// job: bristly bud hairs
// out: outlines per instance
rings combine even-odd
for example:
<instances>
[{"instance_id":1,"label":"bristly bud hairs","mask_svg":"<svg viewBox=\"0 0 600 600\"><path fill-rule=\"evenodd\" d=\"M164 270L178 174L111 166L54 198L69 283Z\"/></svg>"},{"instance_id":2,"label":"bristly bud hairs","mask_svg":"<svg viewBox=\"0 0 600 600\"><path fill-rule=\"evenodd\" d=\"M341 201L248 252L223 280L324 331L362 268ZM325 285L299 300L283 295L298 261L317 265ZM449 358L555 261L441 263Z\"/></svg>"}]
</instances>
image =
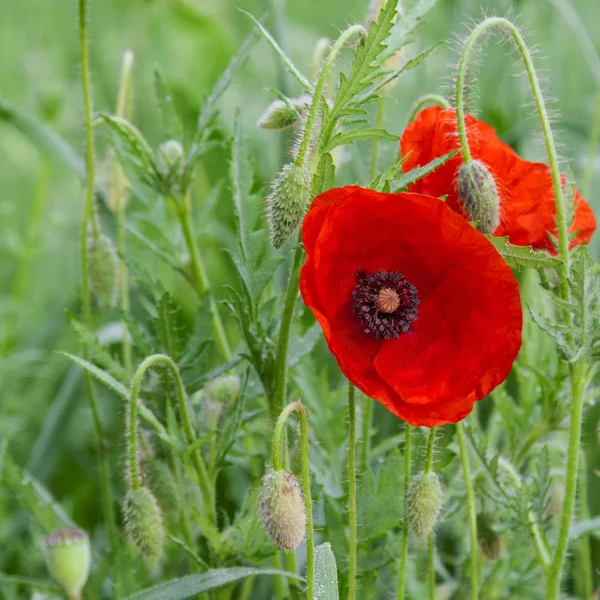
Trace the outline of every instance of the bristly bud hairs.
<instances>
[{"instance_id":1,"label":"bristly bud hairs","mask_svg":"<svg viewBox=\"0 0 600 600\"><path fill-rule=\"evenodd\" d=\"M280 131L287 130L298 124L301 120L311 102L310 96L306 95L295 99L279 99L272 102L258 120L257 126L262 129Z\"/></svg>"},{"instance_id":2,"label":"bristly bud hairs","mask_svg":"<svg viewBox=\"0 0 600 600\"><path fill-rule=\"evenodd\" d=\"M70 600L78 600L89 576L91 564L91 553L88 535L82 530L75 528L57 529L45 539L46 553L46 560L49 573L65 592Z\"/></svg>"},{"instance_id":3,"label":"bristly bud hairs","mask_svg":"<svg viewBox=\"0 0 600 600\"><path fill-rule=\"evenodd\" d=\"M156 564L162 553L165 534L162 512L155 497L147 487L142 486L136 489L130 489L124 498L123 507L124 528L126 536L135 549L148 560L151 565Z\"/></svg>"},{"instance_id":4,"label":"bristly bud hairs","mask_svg":"<svg viewBox=\"0 0 600 600\"><path fill-rule=\"evenodd\" d=\"M301 486L292 473L284 470L271 470L263 476L260 500L259 513L265 528L270 538L284 551L293 551L297 549L305 537L306 531L306 514L304 500Z\"/></svg>"},{"instance_id":5,"label":"bristly bud hairs","mask_svg":"<svg viewBox=\"0 0 600 600\"><path fill-rule=\"evenodd\" d=\"M434 471L422 471L415 476L411 480L407 495L406 515L408 522L415 533L419 537L425 537L431 532L438 520L441 511L443 500L443 493L439 478Z\"/></svg>"},{"instance_id":6,"label":"bristly bud hairs","mask_svg":"<svg viewBox=\"0 0 600 600\"><path fill-rule=\"evenodd\" d=\"M310 200L310 192L311 178L307 166L290 163L284 166L275 180L270 193L266 201L267 216L271 240L275 248L281 248L293 235L304 216L306 208Z\"/></svg>"},{"instance_id":7,"label":"bristly bud hairs","mask_svg":"<svg viewBox=\"0 0 600 600\"><path fill-rule=\"evenodd\" d=\"M500 224L500 205L499 196L495 180L489 169L480 160L462 163L459 169L457 182L459 195L468 214L469 218L477 222L477 229L484 234L492 234Z\"/></svg>"},{"instance_id":8,"label":"bristly bud hairs","mask_svg":"<svg viewBox=\"0 0 600 600\"><path fill-rule=\"evenodd\" d=\"M119 259L114 245L111 239L102 233L97 236L91 234L87 242L89 283L92 292L96 297L100 305L105 308L111 308L115 306L117 300L118 290L118 279Z\"/></svg>"}]
</instances>

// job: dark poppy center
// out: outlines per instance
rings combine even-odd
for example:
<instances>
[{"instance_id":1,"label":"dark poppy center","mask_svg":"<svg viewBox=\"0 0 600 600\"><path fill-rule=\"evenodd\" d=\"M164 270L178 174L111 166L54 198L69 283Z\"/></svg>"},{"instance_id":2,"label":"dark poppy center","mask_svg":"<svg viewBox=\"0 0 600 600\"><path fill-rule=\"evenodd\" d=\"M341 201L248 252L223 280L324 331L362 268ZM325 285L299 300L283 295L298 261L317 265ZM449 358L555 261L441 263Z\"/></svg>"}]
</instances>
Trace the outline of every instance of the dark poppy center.
<instances>
[{"instance_id":1,"label":"dark poppy center","mask_svg":"<svg viewBox=\"0 0 600 600\"><path fill-rule=\"evenodd\" d=\"M419 296L417 288L407 280L402 273L395 271L389 273L384 270L378 270L371 275L364 270L360 270L354 275L358 283L352 292L353 304L352 308L363 328L364 332L378 339L397 339L401 333L407 333L418 315Z\"/></svg>"}]
</instances>

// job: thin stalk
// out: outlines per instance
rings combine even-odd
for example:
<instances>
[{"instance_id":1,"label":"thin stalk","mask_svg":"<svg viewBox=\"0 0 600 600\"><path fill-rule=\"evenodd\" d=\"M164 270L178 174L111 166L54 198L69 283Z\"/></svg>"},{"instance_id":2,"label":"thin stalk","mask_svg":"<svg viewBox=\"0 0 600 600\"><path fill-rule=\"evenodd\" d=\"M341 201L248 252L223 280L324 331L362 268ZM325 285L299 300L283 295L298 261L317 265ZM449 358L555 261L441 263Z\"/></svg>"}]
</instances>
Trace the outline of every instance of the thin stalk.
<instances>
[{"instance_id":1,"label":"thin stalk","mask_svg":"<svg viewBox=\"0 0 600 600\"><path fill-rule=\"evenodd\" d=\"M431 531L428 536L428 582L429 600L435 600L436 594L435 560L435 546L434 533L435 532Z\"/></svg>"},{"instance_id":2,"label":"thin stalk","mask_svg":"<svg viewBox=\"0 0 600 600\"><path fill-rule=\"evenodd\" d=\"M370 173L370 182L376 177L378 170L378 162L380 143L380 139L374 139L372 147ZM379 99L377 107L376 127L381 128L383 124L385 112L385 104L386 100L383 94Z\"/></svg>"},{"instance_id":3,"label":"thin stalk","mask_svg":"<svg viewBox=\"0 0 600 600\"><path fill-rule=\"evenodd\" d=\"M426 452L426 456L424 470L427 473L431 472L432 468L433 460L434 446L435 448L436 431L435 427L432 427L429 432L428 439L428 443Z\"/></svg>"},{"instance_id":4,"label":"thin stalk","mask_svg":"<svg viewBox=\"0 0 600 600\"><path fill-rule=\"evenodd\" d=\"M109 190L109 205L114 208L116 217L117 239L117 246L120 257L119 266L119 303L122 313L128 313L130 308L127 267L124 259L126 248L125 221L125 211L127 184L123 171L115 157L113 156L111 183ZM116 115L120 117L126 117L127 108L131 91L134 54L130 51L126 51L123 55L119 89L116 108ZM123 334L122 341L122 358L127 375L131 378L132 368L132 357L131 342L126 323L122 321Z\"/></svg>"},{"instance_id":5,"label":"thin stalk","mask_svg":"<svg viewBox=\"0 0 600 600\"><path fill-rule=\"evenodd\" d=\"M406 570L408 554L408 546L409 536L408 521L405 515L402 533L402 542L400 562L400 568L397 593L397 600L404 600L404 595L406 576ZM406 423L405 428L404 459L404 478L405 482L404 499L404 505L407 506L407 498L411 474L411 432L412 428L410 424Z\"/></svg>"},{"instance_id":6,"label":"thin stalk","mask_svg":"<svg viewBox=\"0 0 600 600\"><path fill-rule=\"evenodd\" d=\"M355 600L356 596L357 552L357 515L356 492L356 387L349 382L348 387L349 436L348 462L349 502L349 562L348 585L347 600Z\"/></svg>"},{"instance_id":7,"label":"thin stalk","mask_svg":"<svg viewBox=\"0 0 600 600\"><path fill-rule=\"evenodd\" d=\"M284 555L284 562L286 571L293 573L297 573L297 568L296 557L295 553L290 552L286 552ZM288 583L289 589L289 593L291 600L299 600L299 590L297 584L295 580L289 580Z\"/></svg>"},{"instance_id":8,"label":"thin stalk","mask_svg":"<svg viewBox=\"0 0 600 600\"><path fill-rule=\"evenodd\" d=\"M478 552L476 512L475 497L469 461L468 453L462 421L456 424L456 430L458 439L466 489L468 510L470 539L470 569L471 587L470 594L471 600L478 600L478 574L477 570L478 562Z\"/></svg>"},{"instance_id":9,"label":"thin stalk","mask_svg":"<svg viewBox=\"0 0 600 600\"><path fill-rule=\"evenodd\" d=\"M212 292L205 266L197 246L195 233L191 215L191 200L188 192L181 203L174 202L177 208L177 213L184 236L187 248L190 256L192 271L198 294L201 298L208 295L209 309L211 314L213 329L217 346L222 359L225 361L231 360L232 355L223 324L219 313L217 304Z\"/></svg>"},{"instance_id":10,"label":"thin stalk","mask_svg":"<svg viewBox=\"0 0 600 600\"><path fill-rule=\"evenodd\" d=\"M591 562L591 551L589 534L585 533L579 539L577 545L577 549L574 561L581 568L575 570L576 591L583 600L593 600L593 574ZM582 449L580 456L580 469L578 491L579 521L585 521L591 518L588 500L587 463L585 450Z\"/></svg>"},{"instance_id":11,"label":"thin stalk","mask_svg":"<svg viewBox=\"0 0 600 600\"><path fill-rule=\"evenodd\" d=\"M419 112L426 106L431 104L440 106L444 109L449 109L451 106L447 99L440 95L436 94L426 94L417 99L410 111L408 121L410 123L414 120Z\"/></svg>"},{"instance_id":12,"label":"thin stalk","mask_svg":"<svg viewBox=\"0 0 600 600\"><path fill-rule=\"evenodd\" d=\"M137 413L139 393L144 376L147 370L159 364L165 365L169 370L175 382L176 392L180 415L188 444L192 444L197 440L197 435L192 423L185 395L185 391L177 365L168 355L160 354L154 354L143 360L137 368L132 383L128 409L128 436L127 436L129 480L132 489L138 489L141 485L141 476L138 458L138 436ZM216 524L216 512L212 488L204 460L198 448L191 455L193 465L197 475L205 506L207 516L212 523Z\"/></svg>"},{"instance_id":13,"label":"thin stalk","mask_svg":"<svg viewBox=\"0 0 600 600\"><path fill-rule=\"evenodd\" d=\"M87 7L86 0L79 0L78 5L79 44L81 68L81 81L84 103L85 125L85 136L86 190L81 229L80 240L83 319L85 325L91 328L92 322L91 296L89 282L87 243L89 224L95 237L99 235L93 208L94 196L95 163L93 117L93 108L91 92L91 84L87 38ZM88 400L91 409L95 432L102 501L108 536L111 556L115 557L119 542L113 505L113 497L107 444L101 422L95 390L90 374L86 371L84 377ZM115 580L115 596L120 597L120 580L118 567L113 562L113 573ZM87 350L84 346L82 350L83 358L87 358Z\"/></svg>"},{"instance_id":14,"label":"thin stalk","mask_svg":"<svg viewBox=\"0 0 600 600\"><path fill-rule=\"evenodd\" d=\"M300 425L302 468L302 483L306 515L307 539L307 572L306 576L307 588L307 600L314 600L314 538L312 502L310 480L308 422L305 407L299 402L292 402L283 409L276 423L274 431L272 453L273 467L276 471L282 469L282 449L287 418L294 412L298 413Z\"/></svg>"},{"instance_id":15,"label":"thin stalk","mask_svg":"<svg viewBox=\"0 0 600 600\"><path fill-rule=\"evenodd\" d=\"M362 413L363 417L362 422L362 463L364 473L368 470L370 461L371 441L371 429L373 417L373 413L374 405L373 400L363 394L362 399Z\"/></svg>"}]
</instances>

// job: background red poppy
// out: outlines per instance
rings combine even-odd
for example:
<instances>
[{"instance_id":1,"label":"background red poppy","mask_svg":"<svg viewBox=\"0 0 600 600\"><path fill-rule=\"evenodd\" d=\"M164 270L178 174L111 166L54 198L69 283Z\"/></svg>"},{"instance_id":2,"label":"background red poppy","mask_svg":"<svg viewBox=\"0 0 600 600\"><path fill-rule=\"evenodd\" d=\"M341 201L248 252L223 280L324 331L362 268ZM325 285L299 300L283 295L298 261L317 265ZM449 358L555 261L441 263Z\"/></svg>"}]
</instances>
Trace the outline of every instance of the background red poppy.
<instances>
[{"instance_id":1,"label":"background red poppy","mask_svg":"<svg viewBox=\"0 0 600 600\"><path fill-rule=\"evenodd\" d=\"M550 169L547 165L524 160L506 144L500 140L492 127L467 114L465 120L471 155L485 164L494 176L500 196L500 226L492 233L496 236L508 236L510 242L517 245L530 245L535 248L556 252L548 234L556 235L555 218L556 214ZM404 132L401 139L401 151L403 156L410 154L402 166L405 171L427 164L433 159L459 148L455 111L434 106L421 111ZM437 196L447 195L446 202L450 208L467 218L457 191L456 180L458 170L463 161L460 151L455 157L429 175L409 187L410 191ZM592 209L574 188L575 217L571 232L579 231L571 246L588 242L596 228L596 222Z\"/></svg>"},{"instance_id":2,"label":"background red poppy","mask_svg":"<svg viewBox=\"0 0 600 600\"><path fill-rule=\"evenodd\" d=\"M506 378L521 345L522 313L518 286L511 271L488 240L438 199L413 193L385 194L357 187L346 187L328 191L315 199L303 223L303 240L307 255L300 282L302 297L322 326L327 343L345 376L367 395L377 400L402 419L414 425L434 426L460 421L471 411L475 401L481 399ZM352 309L352 292L357 285L355 275L361 268L371 273L381 269L400 272L419 290L419 313L409 332L396 339L380 340L365 333Z\"/></svg>"}]
</instances>

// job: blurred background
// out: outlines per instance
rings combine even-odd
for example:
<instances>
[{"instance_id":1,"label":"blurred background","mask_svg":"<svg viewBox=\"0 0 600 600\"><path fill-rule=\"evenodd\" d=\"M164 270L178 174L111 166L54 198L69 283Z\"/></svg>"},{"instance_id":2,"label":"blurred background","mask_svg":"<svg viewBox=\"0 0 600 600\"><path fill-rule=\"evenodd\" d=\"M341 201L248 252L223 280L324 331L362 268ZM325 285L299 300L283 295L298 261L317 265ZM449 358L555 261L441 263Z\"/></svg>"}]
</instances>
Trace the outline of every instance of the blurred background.
<instances>
[{"instance_id":1,"label":"blurred background","mask_svg":"<svg viewBox=\"0 0 600 600\"><path fill-rule=\"evenodd\" d=\"M91 467L91 455L77 456L77 449L93 445L86 403L76 401L80 390L78 378L57 350L74 350L77 346L65 315L65 308L79 312L78 243L84 190L77 174L60 159L39 149L7 106L44 123L65 138L80 155L84 139L75 1L0 0L0 103L0 154L0 434L10 432L12 453L60 498L66 496L75 475ZM384 126L398 135L406 125L409 108L421 94L432 92L450 93L452 66L459 62L451 41L484 13L512 14L523 27L528 43L537 49L536 64L544 74L546 94L556 111L555 127L573 177L600 216L600 154L595 147L590 151L596 96L600 83L598 0L441 0L428 16L415 43L406 50L406 58L447 39L420 67L406 74L390 92ZM173 91L175 103L188 124L194 123L202 100L252 27L250 19L239 8L260 16L272 2L252 0L91 0L90 47L95 110L114 112L122 53L130 49L135 54L133 120L154 147L164 141L153 85L153 69L157 68ZM272 49L261 39L223 99L220 119L225 132L231 129L235 109L240 108L243 128L254 162L257 187L266 187L285 157L288 138L256 129L256 121L273 98L271 87L293 96L299 92L296 81L284 73ZM531 160L546 160L527 85L511 48L488 41L471 107L523 156ZM348 24L365 20L369 0L278 0L268 25L297 65L309 76L314 48L319 37L333 37ZM212 280L216 290L231 278L220 248L231 243L230 209L218 200L206 214L201 233ZM200 206L208 191L227 176L227 148L212 151L195 182L195 196ZM341 169L338 181L368 183L368 146L350 149L354 166ZM106 177L106 133L97 132L99 183ZM92 517L76 513L89 504L70 492L68 499L76 520L86 523ZM381 165L390 166L397 151L395 144L382 144ZM15 523L0 519L0 541L14 531ZM11 554L4 543L0 544L0 570L4 570ZM595 256L600 252L600 235L590 245ZM92 486L79 486L79 494L96 494Z\"/></svg>"}]
</instances>

